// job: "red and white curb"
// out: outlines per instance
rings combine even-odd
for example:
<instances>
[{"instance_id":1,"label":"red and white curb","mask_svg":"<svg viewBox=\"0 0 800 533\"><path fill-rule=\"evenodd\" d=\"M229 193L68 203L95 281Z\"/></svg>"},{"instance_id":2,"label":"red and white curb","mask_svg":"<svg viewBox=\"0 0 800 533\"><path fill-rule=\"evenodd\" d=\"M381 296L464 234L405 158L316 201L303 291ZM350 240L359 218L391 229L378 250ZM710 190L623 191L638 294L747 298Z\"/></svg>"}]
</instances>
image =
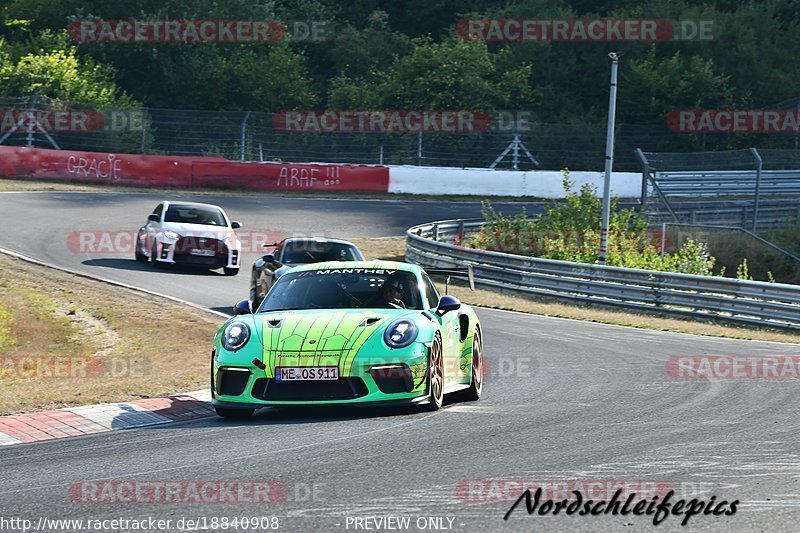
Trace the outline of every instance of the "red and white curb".
<instances>
[{"instance_id":1,"label":"red and white curb","mask_svg":"<svg viewBox=\"0 0 800 533\"><path fill-rule=\"evenodd\" d=\"M93 405L0 417L0 445L8 445L32 442L161 424L170 423L213 416L214 412L210 402L210 390L202 390L160 398L151 398L129 402Z\"/></svg>"}]
</instances>

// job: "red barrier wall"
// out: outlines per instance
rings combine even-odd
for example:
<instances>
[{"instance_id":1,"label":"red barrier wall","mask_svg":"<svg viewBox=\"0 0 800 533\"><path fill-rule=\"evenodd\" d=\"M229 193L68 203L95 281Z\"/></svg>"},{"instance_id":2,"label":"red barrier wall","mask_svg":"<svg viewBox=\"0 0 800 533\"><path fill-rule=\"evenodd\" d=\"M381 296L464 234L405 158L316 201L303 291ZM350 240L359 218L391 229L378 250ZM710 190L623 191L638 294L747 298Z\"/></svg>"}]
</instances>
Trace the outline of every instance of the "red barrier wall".
<instances>
[{"instance_id":1,"label":"red barrier wall","mask_svg":"<svg viewBox=\"0 0 800 533\"><path fill-rule=\"evenodd\" d=\"M19 147L0 147L0 175L11 177L20 177L42 179L51 179L136 186L175 187L191 187L192 162L197 158L187 157L152 156L38 149Z\"/></svg>"},{"instance_id":2,"label":"red barrier wall","mask_svg":"<svg viewBox=\"0 0 800 533\"><path fill-rule=\"evenodd\" d=\"M168 187L191 188L195 187L270 190L318 190L388 192L389 168L351 165L251 163L229 161L221 158L164 156L83 152L0 146L0 176L42 179L52 179L133 186Z\"/></svg>"},{"instance_id":3,"label":"red barrier wall","mask_svg":"<svg viewBox=\"0 0 800 533\"><path fill-rule=\"evenodd\" d=\"M313 190L387 192L389 184L389 168L383 167L352 165L300 164L288 163L211 162L195 161L194 166L194 183L196 187L214 188L218 187L266 190Z\"/></svg>"}]
</instances>

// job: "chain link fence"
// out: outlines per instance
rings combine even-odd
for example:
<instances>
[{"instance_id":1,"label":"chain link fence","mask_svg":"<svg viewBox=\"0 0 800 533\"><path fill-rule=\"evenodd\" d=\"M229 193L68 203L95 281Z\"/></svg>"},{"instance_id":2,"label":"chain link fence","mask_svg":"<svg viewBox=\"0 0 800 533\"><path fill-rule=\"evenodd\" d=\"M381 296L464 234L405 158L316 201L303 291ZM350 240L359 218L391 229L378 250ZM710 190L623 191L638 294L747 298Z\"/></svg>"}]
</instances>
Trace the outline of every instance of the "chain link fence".
<instances>
[{"instance_id":1,"label":"chain link fence","mask_svg":"<svg viewBox=\"0 0 800 533\"><path fill-rule=\"evenodd\" d=\"M515 160L512 152L496 163L496 168L555 170L565 168L588 170L603 168L606 125L602 123L545 123L533 121L511 124L494 121L486 131L471 133L404 132L400 133L289 133L276 126L276 114L244 111L207 111L135 107L91 108L83 104L55 101L40 97L0 98L0 144L76 150L175 155L207 155L239 160L256 160L307 162L343 162L361 164L399 164L488 168L517 139L531 152L533 161L523 153ZM753 136L708 136L672 133L665 125L617 124L615 171L638 171L642 168L633 150L683 153L704 146L712 148L753 141ZM795 135L763 135L757 138L763 143L768 136L770 148L795 150ZM54 124L56 114L67 122ZM37 120L24 120L30 115ZM792 157L800 158L800 150ZM64 118L63 113L75 113Z\"/></svg>"},{"instance_id":2,"label":"chain link fence","mask_svg":"<svg viewBox=\"0 0 800 533\"><path fill-rule=\"evenodd\" d=\"M800 151L792 149L758 148L745 149L705 152L648 152L637 149L636 154L640 161L643 178L640 202L642 206L646 206L649 218L654 224L663 222L736 226L746 228L753 232L800 223Z\"/></svg>"}]
</instances>

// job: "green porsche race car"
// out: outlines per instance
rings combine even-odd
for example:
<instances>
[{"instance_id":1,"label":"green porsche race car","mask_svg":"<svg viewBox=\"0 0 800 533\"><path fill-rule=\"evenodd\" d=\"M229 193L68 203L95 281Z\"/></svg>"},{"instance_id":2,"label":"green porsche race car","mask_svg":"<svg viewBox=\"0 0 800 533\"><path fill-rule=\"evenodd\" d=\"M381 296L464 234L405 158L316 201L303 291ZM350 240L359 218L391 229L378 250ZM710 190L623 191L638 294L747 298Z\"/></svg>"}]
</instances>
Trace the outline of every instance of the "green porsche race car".
<instances>
[{"instance_id":1,"label":"green porsche race car","mask_svg":"<svg viewBox=\"0 0 800 533\"><path fill-rule=\"evenodd\" d=\"M235 316L228 320L215 335L212 354L211 377L212 404L221 417L240 418L249 416L259 407L302 405L366 405L392 403L423 404L433 411L441 408L445 393L465 401L475 401L481 396L483 380L482 330L475 311L452 296L441 296L425 270L417 265L384 261L318 263L296 267L279 278L256 310L251 310L249 300L243 300L234 307Z\"/></svg>"}]
</instances>

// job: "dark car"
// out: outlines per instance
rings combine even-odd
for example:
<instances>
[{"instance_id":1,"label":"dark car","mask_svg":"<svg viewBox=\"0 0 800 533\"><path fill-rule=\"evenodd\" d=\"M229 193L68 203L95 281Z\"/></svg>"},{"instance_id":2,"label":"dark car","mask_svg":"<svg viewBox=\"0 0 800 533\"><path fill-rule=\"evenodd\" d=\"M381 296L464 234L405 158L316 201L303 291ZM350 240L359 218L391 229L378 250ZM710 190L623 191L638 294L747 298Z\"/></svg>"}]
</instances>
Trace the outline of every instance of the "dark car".
<instances>
[{"instance_id":1,"label":"dark car","mask_svg":"<svg viewBox=\"0 0 800 533\"><path fill-rule=\"evenodd\" d=\"M358 247L352 243L344 240L307 237L292 237L275 244L264 244L265 249L274 248L272 252L264 255L255 262L252 269L250 288L250 299L254 308L259 305L275 281L283 274L295 266L328 261L363 261L364 257Z\"/></svg>"}]
</instances>

